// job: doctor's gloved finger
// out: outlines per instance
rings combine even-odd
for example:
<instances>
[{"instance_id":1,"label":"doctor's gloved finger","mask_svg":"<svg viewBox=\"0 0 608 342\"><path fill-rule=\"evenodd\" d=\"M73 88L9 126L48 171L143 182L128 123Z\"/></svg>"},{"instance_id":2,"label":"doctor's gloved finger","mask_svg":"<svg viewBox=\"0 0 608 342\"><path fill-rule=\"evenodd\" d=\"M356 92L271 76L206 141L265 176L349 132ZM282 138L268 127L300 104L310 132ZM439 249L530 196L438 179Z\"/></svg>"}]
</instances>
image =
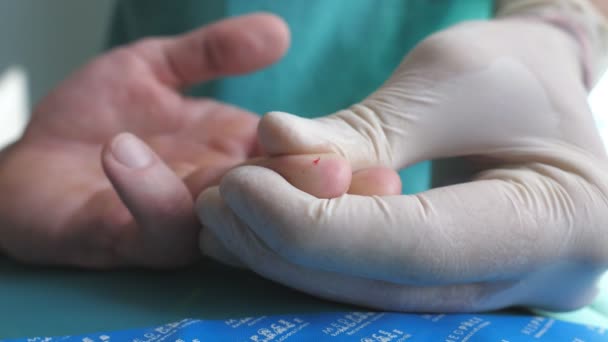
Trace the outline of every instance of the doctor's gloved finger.
<instances>
[{"instance_id":1,"label":"doctor's gloved finger","mask_svg":"<svg viewBox=\"0 0 608 342\"><path fill-rule=\"evenodd\" d=\"M203 226L200 232L199 239L199 246L201 253L221 263L235 267L241 268L245 268L244 263L240 261L238 257L224 246L224 244L216 235L213 230ZM199 196L195 204L195 211L196 211L200 221L202 217L201 215L204 205L206 211L216 212L221 210L225 205L219 193L219 187L212 187L205 190L206 194L204 203L202 200L202 196ZM219 213L215 213L213 214L220 215Z\"/></svg>"},{"instance_id":2,"label":"doctor's gloved finger","mask_svg":"<svg viewBox=\"0 0 608 342\"><path fill-rule=\"evenodd\" d=\"M199 238L199 245L201 252L219 262L232 266L246 269L248 260L241 260L238 252L231 243L227 242L226 239L231 239L230 235L231 231L228 227L218 226L215 219L221 217L228 217L230 214L230 208L224 202L220 194L218 186L207 189L200 193L195 202L195 211L199 221L203 226ZM214 226L206 225L213 222ZM245 246L240 247L245 249Z\"/></svg>"},{"instance_id":3,"label":"doctor's gloved finger","mask_svg":"<svg viewBox=\"0 0 608 342\"><path fill-rule=\"evenodd\" d=\"M286 52L290 40L288 27L279 17L269 14L258 13L222 20L183 35L172 38L148 38L125 48L135 53L138 58L147 63L152 71L160 81L170 87L181 88L222 76L246 73L262 68L276 61Z\"/></svg>"},{"instance_id":4,"label":"doctor's gloved finger","mask_svg":"<svg viewBox=\"0 0 608 342\"><path fill-rule=\"evenodd\" d=\"M516 297L502 297L497 300L492 299L493 295L506 287L508 283L484 284L469 284L434 287L416 287L348 275L343 273L334 273L294 264L272 250L249 228L239 218L222 200L217 189L209 189L198 197L197 206L200 219L220 239L227 249L234 252L239 259L244 261L250 269L265 277L301 291L330 300L354 304L381 310L402 311L433 311L456 312L490 310L516 303Z\"/></svg>"},{"instance_id":5,"label":"doctor's gloved finger","mask_svg":"<svg viewBox=\"0 0 608 342\"><path fill-rule=\"evenodd\" d=\"M358 170L353 174L351 183L347 193L354 195L369 196L381 196L398 195L402 193L402 186L401 179L398 173L392 169L380 167Z\"/></svg>"},{"instance_id":6,"label":"doctor's gloved finger","mask_svg":"<svg viewBox=\"0 0 608 342\"><path fill-rule=\"evenodd\" d=\"M219 239L215 237L214 233L208 229L203 227L201 230L199 238L199 247L202 254L207 256L221 263L234 267L241 268L245 268L244 264L232 253L224 247L223 243Z\"/></svg>"},{"instance_id":7,"label":"doctor's gloved finger","mask_svg":"<svg viewBox=\"0 0 608 342\"><path fill-rule=\"evenodd\" d=\"M510 179L488 179L436 189L411 196L361 196L347 195L331 200L315 198L293 187L277 174L267 169L247 165L231 171L221 180L220 191L225 202L243 222L269 247L288 260L303 266L399 283L417 285L432 285L499 280L529 272L544 263L569 254L573 241L562 239L568 228L567 209L558 207L566 203L555 197L560 194L549 179L530 170L507 170L501 175L493 175ZM548 218L546 212L555 214Z\"/></svg>"},{"instance_id":8,"label":"doctor's gloved finger","mask_svg":"<svg viewBox=\"0 0 608 342\"><path fill-rule=\"evenodd\" d=\"M163 267L186 264L199 258L197 237L200 227L193 212L193 199L185 185L181 180L145 143L130 133L121 133L114 137L104 148L102 155L102 163L104 170L122 201L129 210L137 223L138 227L134 236L125 236L122 241L126 245L117 247L118 252L133 260L137 264Z\"/></svg>"}]
</instances>

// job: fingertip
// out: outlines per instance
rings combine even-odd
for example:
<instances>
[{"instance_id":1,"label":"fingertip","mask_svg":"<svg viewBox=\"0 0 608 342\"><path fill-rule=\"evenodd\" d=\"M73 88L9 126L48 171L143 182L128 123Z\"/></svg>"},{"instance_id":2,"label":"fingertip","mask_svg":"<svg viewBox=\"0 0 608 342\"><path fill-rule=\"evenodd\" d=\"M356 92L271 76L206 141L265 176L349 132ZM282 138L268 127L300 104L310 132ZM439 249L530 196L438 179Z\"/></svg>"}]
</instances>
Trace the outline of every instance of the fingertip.
<instances>
[{"instance_id":1,"label":"fingertip","mask_svg":"<svg viewBox=\"0 0 608 342\"><path fill-rule=\"evenodd\" d=\"M284 20L277 16L269 13L255 13L221 20L180 36L168 39L162 38L148 38L133 45L143 59L149 63L160 80L172 87L185 87L225 75L238 75L255 71L278 61L286 52L290 44L290 31Z\"/></svg>"},{"instance_id":2,"label":"fingertip","mask_svg":"<svg viewBox=\"0 0 608 342\"><path fill-rule=\"evenodd\" d=\"M118 164L120 167L133 170L145 168L153 163L157 159L155 153L148 147L146 143L133 134L128 132L121 132L113 137L109 142L105 144L102 151L102 156L107 167L113 164Z\"/></svg>"},{"instance_id":3,"label":"fingertip","mask_svg":"<svg viewBox=\"0 0 608 342\"><path fill-rule=\"evenodd\" d=\"M272 155L278 155L293 152L295 151L285 151L285 142L289 142L292 138L292 134L290 134L289 123L286 122L292 114L274 111L266 113L260 120L258 124L258 141L263 150Z\"/></svg>"},{"instance_id":4,"label":"fingertip","mask_svg":"<svg viewBox=\"0 0 608 342\"><path fill-rule=\"evenodd\" d=\"M312 154L310 155L295 155L275 157L266 159L259 162L258 165L269 168L278 173L289 182L293 186L318 198L333 198L338 197L346 193L351 182L352 172L349 163L343 158L335 154Z\"/></svg>"},{"instance_id":5,"label":"fingertip","mask_svg":"<svg viewBox=\"0 0 608 342\"><path fill-rule=\"evenodd\" d=\"M221 55L228 59L232 55L234 58L233 64L241 67L236 68L234 74L240 74L253 71L260 68L265 67L275 62L285 55L290 45L290 31L286 22L280 17L274 14L265 12L258 12L224 20L214 24L214 26L228 28L227 23L235 24L225 31L224 40L222 41L222 36L217 36L219 41L216 46L224 47L224 51ZM232 44L227 44L227 42L232 42Z\"/></svg>"},{"instance_id":6,"label":"fingertip","mask_svg":"<svg viewBox=\"0 0 608 342\"><path fill-rule=\"evenodd\" d=\"M334 154L315 157L310 164L312 169L310 179L302 179L301 189L310 193L316 197L321 198L336 198L346 193L351 182L352 176L352 170L347 160ZM306 191L309 189L314 192Z\"/></svg>"},{"instance_id":7,"label":"fingertip","mask_svg":"<svg viewBox=\"0 0 608 342\"><path fill-rule=\"evenodd\" d=\"M272 42L272 46L276 49L278 55L282 56L285 54L289 47L291 39L291 35L289 27L287 23L283 18L272 13L266 12L258 12L251 15L258 18L262 21L267 25L267 31L271 35L266 39L270 42Z\"/></svg>"},{"instance_id":8,"label":"fingertip","mask_svg":"<svg viewBox=\"0 0 608 342\"><path fill-rule=\"evenodd\" d=\"M349 194L365 196L381 196L400 195L402 192L402 184L401 179L398 173L392 169L381 167L375 167L373 168L363 169L354 173L352 177L352 181L348 190Z\"/></svg>"},{"instance_id":9,"label":"fingertip","mask_svg":"<svg viewBox=\"0 0 608 342\"><path fill-rule=\"evenodd\" d=\"M192 206L192 197L183 182L163 160L142 140L130 133L123 132L118 134L105 144L102 153L102 163L106 175L125 204L136 216L157 216L162 212L174 214L184 214L175 212Z\"/></svg>"}]
</instances>

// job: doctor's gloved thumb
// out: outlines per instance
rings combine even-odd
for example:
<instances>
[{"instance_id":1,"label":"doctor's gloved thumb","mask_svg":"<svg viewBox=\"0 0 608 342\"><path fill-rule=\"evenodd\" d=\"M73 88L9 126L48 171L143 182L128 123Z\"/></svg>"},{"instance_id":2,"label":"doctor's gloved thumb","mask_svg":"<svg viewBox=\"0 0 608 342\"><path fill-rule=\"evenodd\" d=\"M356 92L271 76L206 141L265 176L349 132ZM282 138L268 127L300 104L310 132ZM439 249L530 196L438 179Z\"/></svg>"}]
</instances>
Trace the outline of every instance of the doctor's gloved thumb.
<instances>
[{"instance_id":1,"label":"doctor's gloved thumb","mask_svg":"<svg viewBox=\"0 0 608 342\"><path fill-rule=\"evenodd\" d=\"M354 105L349 109L340 111L325 117L314 119L308 119L281 112L271 112L265 115L261 120L258 127L258 134L259 140L265 152L272 156L302 154L335 153L346 159L354 171L376 166L390 167L390 154L387 150L388 146L384 140L382 130L375 122L375 117L357 109L361 105Z\"/></svg>"},{"instance_id":2,"label":"doctor's gloved thumb","mask_svg":"<svg viewBox=\"0 0 608 342\"><path fill-rule=\"evenodd\" d=\"M272 112L263 117L258 128L259 140L265 151L273 157L264 160L265 166L278 172L294 186L319 198L334 198L346 192L358 195L392 195L401 193L401 182L397 173L390 168L379 165L375 148L369 148L369 130L362 134L347 122L354 122L357 115L349 110L345 110L320 119L307 119L280 112Z\"/></svg>"}]
</instances>

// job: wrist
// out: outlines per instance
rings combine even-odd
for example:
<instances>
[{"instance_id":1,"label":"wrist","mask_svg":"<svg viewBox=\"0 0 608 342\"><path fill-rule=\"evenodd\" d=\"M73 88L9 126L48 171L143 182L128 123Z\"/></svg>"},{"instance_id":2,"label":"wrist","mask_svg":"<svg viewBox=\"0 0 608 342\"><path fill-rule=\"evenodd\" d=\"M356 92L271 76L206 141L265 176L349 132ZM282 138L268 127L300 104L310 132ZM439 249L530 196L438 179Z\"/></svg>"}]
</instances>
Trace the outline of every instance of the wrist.
<instances>
[{"instance_id":1,"label":"wrist","mask_svg":"<svg viewBox=\"0 0 608 342\"><path fill-rule=\"evenodd\" d=\"M565 55L571 56L572 66L577 67L577 74L585 87L589 91L596 82L596 78L588 42L584 35L578 27L568 22L556 17L548 17L544 18L523 16L500 19L502 21L515 22L519 22L522 27L529 35L530 39L534 41L538 48L543 50L541 54L548 57L552 56ZM555 47L554 51L549 47ZM534 32L539 34L532 34Z\"/></svg>"},{"instance_id":2,"label":"wrist","mask_svg":"<svg viewBox=\"0 0 608 342\"><path fill-rule=\"evenodd\" d=\"M527 19L547 24L570 36L576 44L585 84L589 90L602 74L608 62L608 20L592 2L587 0L498 0L496 14L497 18L512 18Z\"/></svg>"}]
</instances>

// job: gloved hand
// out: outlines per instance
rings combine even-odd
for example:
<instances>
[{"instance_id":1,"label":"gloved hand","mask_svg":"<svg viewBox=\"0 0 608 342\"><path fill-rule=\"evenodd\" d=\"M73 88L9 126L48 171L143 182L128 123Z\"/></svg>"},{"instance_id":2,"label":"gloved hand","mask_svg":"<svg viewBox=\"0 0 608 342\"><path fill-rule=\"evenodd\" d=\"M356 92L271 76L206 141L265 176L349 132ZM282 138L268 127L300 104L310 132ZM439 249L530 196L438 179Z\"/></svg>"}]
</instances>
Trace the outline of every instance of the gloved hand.
<instances>
[{"instance_id":1,"label":"gloved hand","mask_svg":"<svg viewBox=\"0 0 608 342\"><path fill-rule=\"evenodd\" d=\"M509 17L501 20L466 23L431 36L407 56L391 78L381 88L360 103L323 118L310 120L283 113L270 113L261 120L258 134L266 151L274 155L335 152L347 158L354 171L371 167L402 168L420 161L450 157L466 157L467 167L475 172L468 181L409 196L372 196L346 195L333 199L319 199L292 186L274 171L254 165L234 169L223 178L220 186L208 189L196 200L199 216L205 228L201 233L202 248L216 237L236 259L259 274L292 287L325 298L387 310L428 311L483 311L515 305L524 305L556 310L567 310L587 304L594 298L596 281L608 265L608 160L586 101L585 64L578 39L563 28L541 19Z\"/></svg>"}]
</instances>

